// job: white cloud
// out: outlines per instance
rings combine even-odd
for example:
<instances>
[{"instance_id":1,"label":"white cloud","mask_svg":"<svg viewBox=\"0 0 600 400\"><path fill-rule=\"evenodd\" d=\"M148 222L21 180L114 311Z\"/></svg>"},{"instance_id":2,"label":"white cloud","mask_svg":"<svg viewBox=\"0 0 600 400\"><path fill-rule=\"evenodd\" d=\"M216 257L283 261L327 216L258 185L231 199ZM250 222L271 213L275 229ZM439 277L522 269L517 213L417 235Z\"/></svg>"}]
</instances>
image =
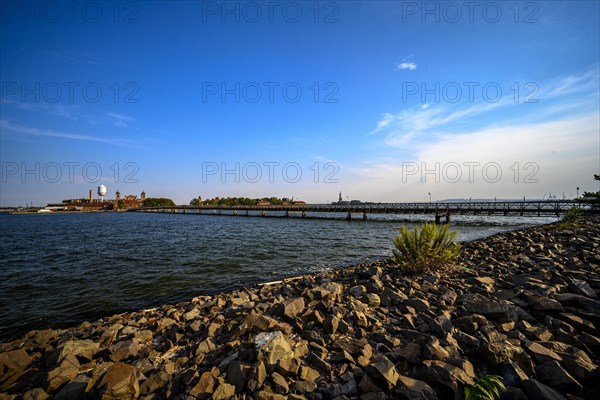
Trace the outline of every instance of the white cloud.
<instances>
[{"instance_id":1,"label":"white cloud","mask_svg":"<svg viewBox=\"0 0 600 400\"><path fill-rule=\"evenodd\" d=\"M515 94L510 89L497 101L493 102L481 100L465 104L457 103L449 103L424 104L392 114L388 112L376 123L376 128L369 133L385 133L383 141L387 146L405 149L413 149L418 145L419 139L425 137L429 139L433 137L448 135L457 129L462 130L462 124L471 122L475 118L481 115L502 109L514 108L516 112L510 117L516 119L520 118L531 122L538 121L544 117L556 117L558 111L565 113L575 109L576 104L581 107L580 111L597 101L599 82L598 70L593 68L583 73L560 78L543 85L533 83L520 93L515 102ZM531 106L523 102L528 99L538 99L538 106L533 113L529 112ZM488 120L492 118L488 115Z\"/></svg>"},{"instance_id":2,"label":"white cloud","mask_svg":"<svg viewBox=\"0 0 600 400\"><path fill-rule=\"evenodd\" d=\"M455 198L540 197L551 192L561 198L563 191L568 198L577 186L590 190L597 190L591 175L598 169L598 149L600 137L600 115L598 111L599 75L597 66L587 71L559 78L537 85L536 104L523 104L523 96L531 92L521 93L521 101L516 102L511 91L495 103L480 101L463 104L437 103L419 104L396 113L383 113L372 132L380 135L384 150L346 170L353 176L353 189L358 197L380 201L426 201L429 191L434 199ZM460 165L461 178L455 183L444 179L444 167ZM484 178L483 166L489 163L500 166L502 175L496 183L489 175ZM420 168L417 174L404 182L402 178L407 172L407 162ZM423 167L431 172L425 182L421 181ZM435 181L436 168L439 168L440 180ZM474 173L474 181L469 181L469 172ZM467 163L476 163L471 171ZM527 182L526 177L534 178Z\"/></svg>"},{"instance_id":3,"label":"white cloud","mask_svg":"<svg viewBox=\"0 0 600 400\"><path fill-rule=\"evenodd\" d=\"M388 113L384 113L381 120L377 122L377 126L374 130L369 133L373 134L376 133L390 125L394 120L395 118L392 114Z\"/></svg>"},{"instance_id":4,"label":"white cloud","mask_svg":"<svg viewBox=\"0 0 600 400\"><path fill-rule=\"evenodd\" d=\"M397 70L416 70L417 68L417 64L413 62L402 62L397 64Z\"/></svg>"},{"instance_id":5,"label":"white cloud","mask_svg":"<svg viewBox=\"0 0 600 400\"><path fill-rule=\"evenodd\" d=\"M568 198L573 194L576 186L580 186L586 190L595 190L592 174L597 171L600 121L598 113L589 113L556 120L524 124L510 124L463 132L441 138L438 142L420 145L411 158L397 158L385 157L364 162L362 166L351 168L347 171L354 176L352 189L358 197L380 201L426 201L429 191L435 199L458 198L492 198L496 196L506 198L540 198L550 192L561 197L563 192ZM497 166L502 174L495 182ZM460 179L455 182L456 172L460 172ZM410 174L409 168L416 168L415 174ZM483 167L489 168L486 175Z\"/></svg>"},{"instance_id":6,"label":"white cloud","mask_svg":"<svg viewBox=\"0 0 600 400\"><path fill-rule=\"evenodd\" d=\"M106 114L111 118L114 125L118 127L126 127L130 124L136 120L132 117L127 116L110 112Z\"/></svg>"},{"instance_id":7,"label":"white cloud","mask_svg":"<svg viewBox=\"0 0 600 400\"><path fill-rule=\"evenodd\" d=\"M49 137L73 140L98 142L116 145L127 145L132 143L130 140L118 138L108 138L83 134L76 134L50 130L43 130L36 128L28 127L12 123L4 119L0 121L0 129L27 135Z\"/></svg>"}]
</instances>

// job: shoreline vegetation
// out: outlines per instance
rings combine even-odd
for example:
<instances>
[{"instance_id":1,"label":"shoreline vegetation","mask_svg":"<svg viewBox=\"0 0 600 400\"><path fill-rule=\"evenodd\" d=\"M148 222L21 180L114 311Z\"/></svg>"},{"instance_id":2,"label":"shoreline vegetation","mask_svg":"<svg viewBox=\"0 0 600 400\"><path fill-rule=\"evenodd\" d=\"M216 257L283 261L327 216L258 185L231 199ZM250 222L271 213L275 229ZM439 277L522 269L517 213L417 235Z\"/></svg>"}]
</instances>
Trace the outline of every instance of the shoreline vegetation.
<instances>
[{"instance_id":1,"label":"shoreline vegetation","mask_svg":"<svg viewBox=\"0 0 600 400\"><path fill-rule=\"evenodd\" d=\"M498 375L506 387L499 397L505 399L600 399L600 215L586 215L577 222L564 222L505 232L463 244L457 270L406 276L390 258L312 275L305 275L212 296L198 296L190 301L107 317L70 328L31 331L20 338L0 345L0 399L134 399L232 399L463 399L465 391L490 374Z\"/></svg>"}]
</instances>

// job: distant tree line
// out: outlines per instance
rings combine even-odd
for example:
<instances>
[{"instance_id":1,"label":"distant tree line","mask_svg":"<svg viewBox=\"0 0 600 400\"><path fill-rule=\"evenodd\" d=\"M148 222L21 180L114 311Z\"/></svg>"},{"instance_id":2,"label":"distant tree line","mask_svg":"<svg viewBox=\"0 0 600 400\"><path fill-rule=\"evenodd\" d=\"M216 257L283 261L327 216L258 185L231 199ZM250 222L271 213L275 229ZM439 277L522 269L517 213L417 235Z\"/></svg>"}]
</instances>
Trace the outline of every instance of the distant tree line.
<instances>
[{"instance_id":1,"label":"distant tree line","mask_svg":"<svg viewBox=\"0 0 600 400\"><path fill-rule=\"evenodd\" d=\"M143 202L143 206L146 207L150 207L169 206L173 206L177 205L170 199L166 198L146 198Z\"/></svg>"},{"instance_id":2,"label":"distant tree line","mask_svg":"<svg viewBox=\"0 0 600 400\"><path fill-rule=\"evenodd\" d=\"M596 192L592 192L584 191L582 197L577 199L577 201L585 203L600 203L600 191ZM600 175L596 174L594 174L594 179L600 181Z\"/></svg>"},{"instance_id":3,"label":"distant tree line","mask_svg":"<svg viewBox=\"0 0 600 400\"><path fill-rule=\"evenodd\" d=\"M191 200L189 204L192 205L256 205L262 202L268 202L272 205L282 205L291 201L287 198L268 197L258 198L236 197L226 197L224 198L216 197L212 199L207 199L203 200L199 197L198 197Z\"/></svg>"}]
</instances>

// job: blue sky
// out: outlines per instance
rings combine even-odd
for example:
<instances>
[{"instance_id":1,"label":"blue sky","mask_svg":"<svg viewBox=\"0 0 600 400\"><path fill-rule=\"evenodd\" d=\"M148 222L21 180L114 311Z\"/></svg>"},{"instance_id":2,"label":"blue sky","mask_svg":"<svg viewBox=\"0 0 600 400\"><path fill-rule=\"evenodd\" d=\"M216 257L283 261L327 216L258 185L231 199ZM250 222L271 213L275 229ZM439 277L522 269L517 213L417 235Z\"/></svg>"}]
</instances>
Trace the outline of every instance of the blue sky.
<instances>
[{"instance_id":1,"label":"blue sky","mask_svg":"<svg viewBox=\"0 0 600 400\"><path fill-rule=\"evenodd\" d=\"M575 196L577 185L583 190L599 190L592 174L600 172L599 37L599 1L541 2L479 2L471 9L462 2L343 1L337 2L203 2L199 1L91 2L2 2L0 60L1 77L0 152L2 167L0 206L48 203L81 196L103 183L111 196L116 192L172 198L182 205L197 196L281 196L320 202L337 200L338 191L351 199L375 201L424 201L451 198L531 198Z\"/></svg>"}]
</instances>

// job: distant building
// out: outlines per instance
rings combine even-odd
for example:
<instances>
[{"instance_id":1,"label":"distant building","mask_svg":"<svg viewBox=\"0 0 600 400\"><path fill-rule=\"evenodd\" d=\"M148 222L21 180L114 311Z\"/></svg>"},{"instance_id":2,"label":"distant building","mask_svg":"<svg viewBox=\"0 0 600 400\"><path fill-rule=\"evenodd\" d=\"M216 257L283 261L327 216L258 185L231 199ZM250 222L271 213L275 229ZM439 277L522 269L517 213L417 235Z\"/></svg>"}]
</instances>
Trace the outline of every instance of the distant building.
<instances>
[{"instance_id":1,"label":"distant building","mask_svg":"<svg viewBox=\"0 0 600 400\"><path fill-rule=\"evenodd\" d=\"M146 193L142 192L141 199L137 199L137 196L133 195L129 195L125 196L124 200L126 209L135 209L141 207L145 198L145 194Z\"/></svg>"},{"instance_id":2,"label":"distant building","mask_svg":"<svg viewBox=\"0 0 600 400\"><path fill-rule=\"evenodd\" d=\"M43 209L47 211L89 211L112 210L119 210L119 202L124 202L124 209L133 209L141 207L146 197L145 191L141 193L140 199L138 199L136 195L128 195L123 198L122 199L120 191L115 192L115 199L110 199L102 200L98 199L94 200L92 197L92 190L89 190L89 198L71 199L65 199L59 204L49 204Z\"/></svg>"},{"instance_id":3,"label":"distant building","mask_svg":"<svg viewBox=\"0 0 600 400\"><path fill-rule=\"evenodd\" d=\"M364 203L360 200L353 200L347 201L343 200L342 194L340 190L338 200L337 202L333 202L330 204L339 205L357 204L361 204Z\"/></svg>"}]
</instances>

